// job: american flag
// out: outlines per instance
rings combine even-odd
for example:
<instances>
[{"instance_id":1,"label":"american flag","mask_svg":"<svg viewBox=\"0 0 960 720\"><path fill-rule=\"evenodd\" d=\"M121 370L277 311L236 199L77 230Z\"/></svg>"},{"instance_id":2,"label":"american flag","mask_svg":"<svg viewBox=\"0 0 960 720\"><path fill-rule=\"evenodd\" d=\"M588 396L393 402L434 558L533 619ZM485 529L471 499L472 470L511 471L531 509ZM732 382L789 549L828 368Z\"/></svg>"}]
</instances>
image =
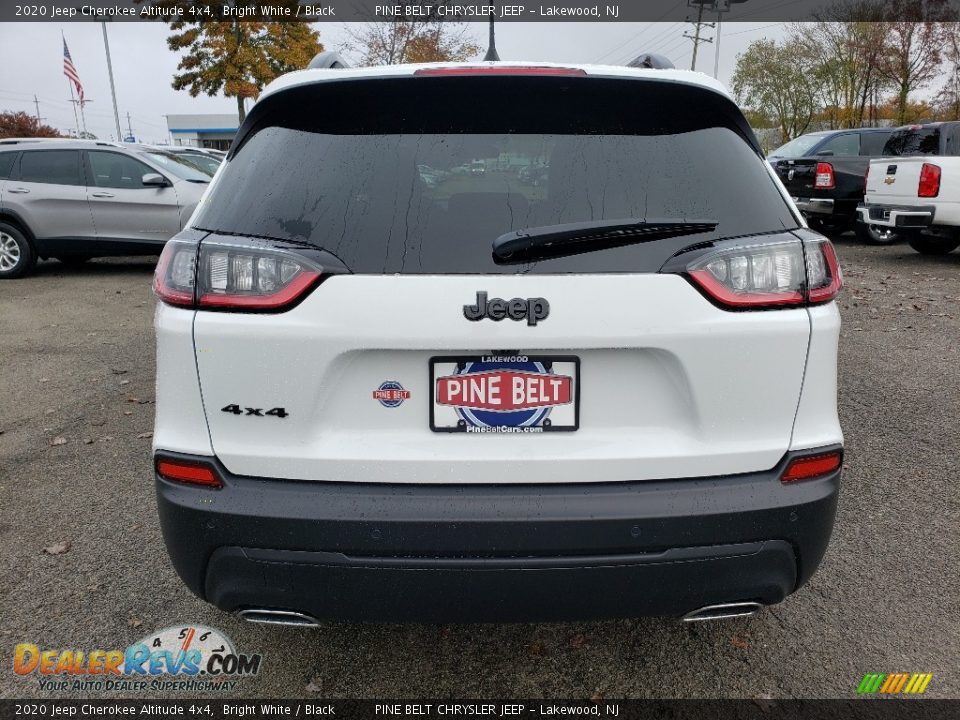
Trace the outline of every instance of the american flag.
<instances>
[{"instance_id":1,"label":"american flag","mask_svg":"<svg viewBox=\"0 0 960 720\"><path fill-rule=\"evenodd\" d=\"M84 90L77 71L72 61L66 41L63 39L64 63L64 73L73 84L77 92L79 101L82 107L85 101L84 98Z\"/></svg>"}]
</instances>

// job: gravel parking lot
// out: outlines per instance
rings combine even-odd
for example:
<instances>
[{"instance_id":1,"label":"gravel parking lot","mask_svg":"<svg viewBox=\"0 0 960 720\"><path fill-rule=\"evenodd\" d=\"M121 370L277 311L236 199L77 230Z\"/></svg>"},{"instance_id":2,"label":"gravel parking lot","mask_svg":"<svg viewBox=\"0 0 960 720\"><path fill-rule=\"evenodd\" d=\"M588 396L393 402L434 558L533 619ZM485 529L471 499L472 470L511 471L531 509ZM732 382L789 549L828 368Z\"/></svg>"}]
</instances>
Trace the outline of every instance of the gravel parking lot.
<instances>
[{"instance_id":1,"label":"gravel parking lot","mask_svg":"<svg viewBox=\"0 0 960 720\"><path fill-rule=\"evenodd\" d=\"M95 261L77 270L46 262L28 279L0 282L0 622L0 697L41 696L36 677L20 678L11 671L13 646L28 641L46 648L122 648L154 630L182 623L199 623L223 629L241 652L263 652L261 675L240 682L236 695L337 697L851 697L865 672L933 672L927 697L960 697L957 660L960 641L958 482L960 472L960 252L941 258L922 257L905 246L872 248L841 237L837 246L848 284L840 299L844 322L841 345L840 406L847 447L846 469L835 535L821 570L802 591L752 619L690 626L663 619L567 624L436 626L329 623L315 630L253 627L192 597L175 575L162 546L154 502L150 455L154 385L152 262L140 260Z\"/></svg>"}]
</instances>

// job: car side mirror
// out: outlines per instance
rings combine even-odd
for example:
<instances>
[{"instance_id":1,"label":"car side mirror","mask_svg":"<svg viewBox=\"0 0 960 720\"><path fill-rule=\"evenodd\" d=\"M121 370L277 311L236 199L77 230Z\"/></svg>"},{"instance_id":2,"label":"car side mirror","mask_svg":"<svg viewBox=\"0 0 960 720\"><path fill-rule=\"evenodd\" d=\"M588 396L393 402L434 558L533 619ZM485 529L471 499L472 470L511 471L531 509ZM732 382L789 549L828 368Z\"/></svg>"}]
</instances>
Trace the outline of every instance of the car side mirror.
<instances>
[{"instance_id":1,"label":"car side mirror","mask_svg":"<svg viewBox=\"0 0 960 720\"><path fill-rule=\"evenodd\" d=\"M141 181L144 187L169 187L171 184L165 177L158 173L149 173L142 176Z\"/></svg>"}]
</instances>

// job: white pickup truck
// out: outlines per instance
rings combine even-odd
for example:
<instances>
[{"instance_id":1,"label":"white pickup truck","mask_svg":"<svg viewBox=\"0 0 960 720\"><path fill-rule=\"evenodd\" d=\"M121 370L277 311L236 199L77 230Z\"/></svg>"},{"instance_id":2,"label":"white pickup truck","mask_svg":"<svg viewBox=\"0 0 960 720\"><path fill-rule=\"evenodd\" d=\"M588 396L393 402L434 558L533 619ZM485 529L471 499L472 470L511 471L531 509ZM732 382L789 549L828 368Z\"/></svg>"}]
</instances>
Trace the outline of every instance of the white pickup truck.
<instances>
[{"instance_id":1,"label":"white pickup truck","mask_svg":"<svg viewBox=\"0 0 960 720\"><path fill-rule=\"evenodd\" d=\"M864 201L858 208L859 222L878 228L888 228L906 236L911 247L923 254L947 254L960 246L960 121L908 126L897 130L887 143L887 148L896 143L897 155L871 160L867 175Z\"/></svg>"}]
</instances>

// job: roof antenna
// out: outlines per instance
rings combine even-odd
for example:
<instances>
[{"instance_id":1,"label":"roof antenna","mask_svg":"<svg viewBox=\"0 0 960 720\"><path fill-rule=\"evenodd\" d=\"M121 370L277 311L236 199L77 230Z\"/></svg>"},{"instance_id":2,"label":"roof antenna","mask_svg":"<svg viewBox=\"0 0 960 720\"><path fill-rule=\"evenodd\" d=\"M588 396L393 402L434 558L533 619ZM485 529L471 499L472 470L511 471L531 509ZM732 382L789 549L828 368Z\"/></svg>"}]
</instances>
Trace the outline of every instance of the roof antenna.
<instances>
[{"instance_id":1,"label":"roof antenna","mask_svg":"<svg viewBox=\"0 0 960 720\"><path fill-rule=\"evenodd\" d=\"M495 12L491 10L489 18L489 42L487 52L483 59L485 61L499 61L500 59L495 46L495 29L494 24Z\"/></svg>"}]
</instances>

